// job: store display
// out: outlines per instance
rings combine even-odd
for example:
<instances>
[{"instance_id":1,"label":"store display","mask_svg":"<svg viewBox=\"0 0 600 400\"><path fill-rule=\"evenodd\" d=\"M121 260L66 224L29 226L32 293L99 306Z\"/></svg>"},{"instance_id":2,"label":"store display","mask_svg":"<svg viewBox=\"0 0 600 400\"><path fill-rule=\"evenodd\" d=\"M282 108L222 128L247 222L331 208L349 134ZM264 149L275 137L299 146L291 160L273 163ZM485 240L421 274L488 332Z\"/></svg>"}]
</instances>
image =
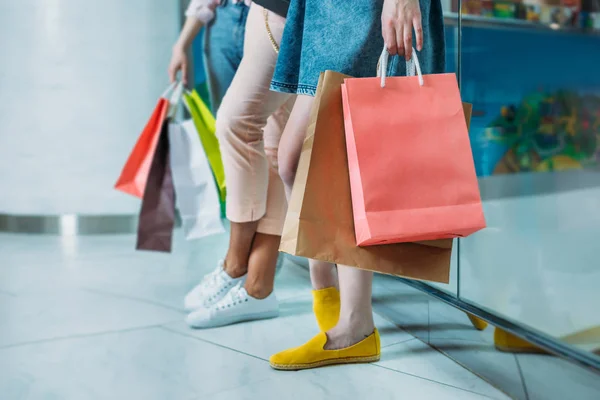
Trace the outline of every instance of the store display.
<instances>
[{"instance_id":1,"label":"store display","mask_svg":"<svg viewBox=\"0 0 600 400\"><path fill-rule=\"evenodd\" d=\"M500 151L500 160L489 167L486 174L500 174L531 171L537 172L576 169L600 164L600 96L589 94L581 94L569 91L558 91L553 93L533 93L525 97L519 106L510 105L503 107L499 116L490 123L484 134L484 139L488 144L485 149L491 158L497 158Z\"/></svg>"},{"instance_id":2,"label":"store display","mask_svg":"<svg viewBox=\"0 0 600 400\"><path fill-rule=\"evenodd\" d=\"M491 0L484 0L480 2L481 4L481 15L482 17L493 18L494 14L494 2Z\"/></svg>"},{"instance_id":3,"label":"store display","mask_svg":"<svg viewBox=\"0 0 600 400\"><path fill-rule=\"evenodd\" d=\"M518 4L510 1L495 1L493 9L493 17L501 19L512 19L517 17Z\"/></svg>"},{"instance_id":4,"label":"store display","mask_svg":"<svg viewBox=\"0 0 600 400\"><path fill-rule=\"evenodd\" d=\"M486 6L486 8L493 8L493 2L490 0L483 1L477 0L463 0L461 5L462 13L469 15L483 15L484 3ZM488 15L491 16L493 15Z\"/></svg>"},{"instance_id":5,"label":"store display","mask_svg":"<svg viewBox=\"0 0 600 400\"><path fill-rule=\"evenodd\" d=\"M594 12L596 13L592 13L588 14L588 18L587 22L586 27L596 30L600 30L600 12Z\"/></svg>"},{"instance_id":6,"label":"store display","mask_svg":"<svg viewBox=\"0 0 600 400\"><path fill-rule=\"evenodd\" d=\"M460 7L463 15L467 15L500 20L517 20L546 25L554 29L565 27L596 29L600 28L600 16L593 7L593 3L589 4L580 0L463 0ZM458 2L453 2L453 11L458 11Z\"/></svg>"},{"instance_id":7,"label":"store display","mask_svg":"<svg viewBox=\"0 0 600 400\"><path fill-rule=\"evenodd\" d=\"M521 8L522 12L521 13L521 18L531 22L540 22L541 10L541 6L539 2L534 0L525 0Z\"/></svg>"}]
</instances>

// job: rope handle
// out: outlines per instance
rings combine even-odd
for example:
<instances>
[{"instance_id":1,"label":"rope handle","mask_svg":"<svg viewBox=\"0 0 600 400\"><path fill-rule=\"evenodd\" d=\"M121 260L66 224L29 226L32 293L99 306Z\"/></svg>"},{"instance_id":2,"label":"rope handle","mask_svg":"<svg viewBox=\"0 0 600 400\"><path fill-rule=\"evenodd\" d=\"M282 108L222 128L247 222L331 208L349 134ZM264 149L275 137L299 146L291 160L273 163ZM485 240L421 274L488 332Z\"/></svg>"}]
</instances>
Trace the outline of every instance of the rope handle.
<instances>
[{"instance_id":1,"label":"rope handle","mask_svg":"<svg viewBox=\"0 0 600 400\"><path fill-rule=\"evenodd\" d=\"M416 50L413 47L412 51L412 55L410 60L406 61L406 68L407 76L418 76L419 83L420 87L424 85L424 81L421 69ZM389 58L389 53L385 47L384 48L378 61L377 70L377 76L381 78L381 87L384 88L386 79L387 70Z\"/></svg>"}]
</instances>

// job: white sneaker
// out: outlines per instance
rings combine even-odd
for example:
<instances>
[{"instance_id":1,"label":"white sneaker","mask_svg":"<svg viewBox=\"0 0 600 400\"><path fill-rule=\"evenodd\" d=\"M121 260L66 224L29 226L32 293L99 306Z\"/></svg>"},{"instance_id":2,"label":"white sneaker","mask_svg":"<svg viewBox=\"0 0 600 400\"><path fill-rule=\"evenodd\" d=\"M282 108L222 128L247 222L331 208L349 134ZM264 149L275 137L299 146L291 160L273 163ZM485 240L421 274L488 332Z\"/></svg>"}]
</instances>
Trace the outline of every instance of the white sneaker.
<instances>
[{"instance_id":1,"label":"white sneaker","mask_svg":"<svg viewBox=\"0 0 600 400\"><path fill-rule=\"evenodd\" d=\"M245 321L273 318L279 316L279 307L277 299L274 292L264 299L257 299L249 296L246 290L243 286L243 282L238 282L238 284L231 289L224 298L210 307L202 308L196 310L188 315L186 320L189 326L193 328L209 328L223 326Z\"/></svg>"},{"instance_id":2,"label":"white sneaker","mask_svg":"<svg viewBox=\"0 0 600 400\"><path fill-rule=\"evenodd\" d=\"M245 276L238 278L232 278L224 271L224 262L220 260L218 267L213 271L205 276L200 283L187 294L184 300L184 306L186 311L192 311L201 308L211 306L223 298L236 284L245 280Z\"/></svg>"}]
</instances>

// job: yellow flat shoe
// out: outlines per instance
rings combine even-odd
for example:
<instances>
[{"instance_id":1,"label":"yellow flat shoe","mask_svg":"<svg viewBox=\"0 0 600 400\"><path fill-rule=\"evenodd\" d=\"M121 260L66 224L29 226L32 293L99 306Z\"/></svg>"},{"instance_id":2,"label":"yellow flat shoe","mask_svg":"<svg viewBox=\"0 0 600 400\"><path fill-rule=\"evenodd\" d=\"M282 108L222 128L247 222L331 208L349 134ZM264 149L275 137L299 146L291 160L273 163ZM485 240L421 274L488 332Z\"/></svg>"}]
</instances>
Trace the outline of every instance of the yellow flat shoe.
<instances>
[{"instance_id":1,"label":"yellow flat shoe","mask_svg":"<svg viewBox=\"0 0 600 400\"><path fill-rule=\"evenodd\" d=\"M327 332L337 325L340 313L340 294L338 289L334 287L327 288L313 291L313 309L319 328L321 332Z\"/></svg>"},{"instance_id":2,"label":"yellow flat shoe","mask_svg":"<svg viewBox=\"0 0 600 400\"><path fill-rule=\"evenodd\" d=\"M315 368L331 365L359 363L367 363L379 361L381 352L380 341L380 337L376 328L372 334L358 343L347 348L336 350L325 350L324 347L327 342L327 336L323 331L302 346L286 350L270 357L270 364L272 368L279 370L299 370Z\"/></svg>"},{"instance_id":3,"label":"yellow flat shoe","mask_svg":"<svg viewBox=\"0 0 600 400\"><path fill-rule=\"evenodd\" d=\"M471 314L467 313L467 315L470 321L475 328L480 331L484 330L487 328L488 324L487 322Z\"/></svg>"},{"instance_id":4,"label":"yellow flat shoe","mask_svg":"<svg viewBox=\"0 0 600 400\"><path fill-rule=\"evenodd\" d=\"M535 346L527 341L497 327L494 332L494 342L496 349L503 352L516 353L535 353L548 354L545 350Z\"/></svg>"}]
</instances>

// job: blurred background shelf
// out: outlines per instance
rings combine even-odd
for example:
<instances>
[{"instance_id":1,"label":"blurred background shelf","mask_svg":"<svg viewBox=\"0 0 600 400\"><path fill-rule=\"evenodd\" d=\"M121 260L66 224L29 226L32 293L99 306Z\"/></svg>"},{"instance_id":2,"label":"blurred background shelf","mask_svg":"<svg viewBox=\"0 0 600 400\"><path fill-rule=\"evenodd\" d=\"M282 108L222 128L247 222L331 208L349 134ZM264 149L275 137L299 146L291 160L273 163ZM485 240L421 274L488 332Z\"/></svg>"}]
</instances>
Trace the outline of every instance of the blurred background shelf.
<instances>
[{"instance_id":1,"label":"blurred background shelf","mask_svg":"<svg viewBox=\"0 0 600 400\"><path fill-rule=\"evenodd\" d=\"M565 26L561 26L557 24L547 24L518 19L485 17L481 16L462 14L462 22L463 26L472 27L494 29L526 30L530 31L549 32L558 32L567 34L600 36L600 31L589 28L578 28ZM458 25L459 14L455 12L444 12L445 25L454 26Z\"/></svg>"}]
</instances>

